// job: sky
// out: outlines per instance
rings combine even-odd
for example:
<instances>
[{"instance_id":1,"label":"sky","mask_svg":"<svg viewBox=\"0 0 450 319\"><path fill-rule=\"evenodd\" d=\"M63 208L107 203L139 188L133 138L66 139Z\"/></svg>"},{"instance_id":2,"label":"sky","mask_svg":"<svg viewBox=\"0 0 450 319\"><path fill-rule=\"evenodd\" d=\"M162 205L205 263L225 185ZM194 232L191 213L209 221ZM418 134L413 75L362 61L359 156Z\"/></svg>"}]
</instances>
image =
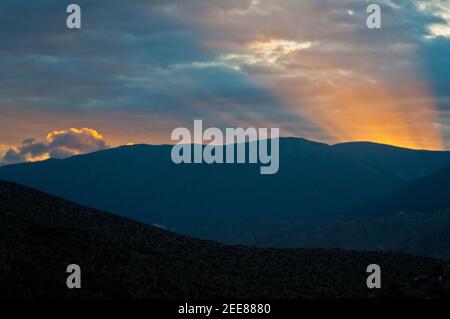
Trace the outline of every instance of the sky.
<instances>
[{"instance_id":1,"label":"sky","mask_svg":"<svg viewBox=\"0 0 450 319\"><path fill-rule=\"evenodd\" d=\"M283 0L74 0L68 2L58 0L0 0L0 156L2 164L53 157L63 157L130 143L170 143L170 132L177 127L192 127L194 119L202 119L205 127L279 127L282 136L297 136L330 144L349 141L371 141L419 149L450 149L450 1L445 1ZM72 2L80 5L82 13L82 29L66 28L66 6ZM378 3L382 11L382 29L367 29L368 3Z\"/></svg>"}]
</instances>

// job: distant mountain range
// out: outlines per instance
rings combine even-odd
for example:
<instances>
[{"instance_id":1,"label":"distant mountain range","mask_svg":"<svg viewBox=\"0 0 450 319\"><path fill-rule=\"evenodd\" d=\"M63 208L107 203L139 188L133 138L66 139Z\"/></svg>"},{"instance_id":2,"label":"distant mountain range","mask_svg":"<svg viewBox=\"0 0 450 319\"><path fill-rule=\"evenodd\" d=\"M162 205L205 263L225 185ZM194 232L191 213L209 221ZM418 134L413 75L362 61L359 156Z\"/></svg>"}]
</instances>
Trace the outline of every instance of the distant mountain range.
<instances>
[{"instance_id":1,"label":"distant mountain range","mask_svg":"<svg viewBox=\"0 0 450 319\"><path fill-rule=\"evenodd\" d=\"M327 223L323 223L317 227L300 233L292 229L281 234L275 231L280 236L274 235L270 243L264 242L272 246L337 247L349 249L375 249L392 250L443 258L450 259L450 164L427 176L417 179L409 183L381 199L370 203L345 215L337 217Z\"/></svg>"},{"instance_id":2,"label":"distant mountain range","mask_svg":"<svg viewBox=\"0 0 450 319\"><path fill-rule=\"evenodd\" d=\"M447 257L446 248L442 251L417 249L408 245L390 245L378 240L364 240L366 228L375 233L365 237L390 238L389 242L395 241L398 214L402 209L417 214L426 212L440 214L431 232L444 231L436 226L446 227L442 220L445 209L450 208L448 192L450 181L446 166L450 161L450 152L420 151L364 142L329 145L298 138L281 138L280 143L280 171L274 175L259 175L259 165L247 164L186 164L176 165L171 162L169 145L156 146L144 145L126 146L60 160L51 160L0 167L0 178L32 187L87 206L107 211L149 224L155 224L181 234L229 243L284 247L336 247L392 249ZM423 226L423 220L408 214L408 222L402 232L413 235L406 238L399 235L399 241L404 240L410 243L415 232ZM372 218L395 218L379 228ZM362 230L354 226L355 221L363 223Z\"/></svg>"},{"instance_id":3,"label":"distant mountain range","mask_svg":"<svg viewBox=\"0 0 450 319\"><path fill-rule=\"evenodd\" d=\"M0 299L20 299L89 298L182 299L186 300L199 299L235 298L244 299L267 298L273 299L314 298L434 298L449 297L450 263L429 258L391 253L330 250L282 249L266 249L226 245L180 236L162 229L82 206L12 183L0 181ZM382 289L369 290L366 285L366 267L374 262L382 268ZM81 269L81 289L70 290L66 286L66 267L70 264L78 264Z\"/></svg>"}]
</instances>

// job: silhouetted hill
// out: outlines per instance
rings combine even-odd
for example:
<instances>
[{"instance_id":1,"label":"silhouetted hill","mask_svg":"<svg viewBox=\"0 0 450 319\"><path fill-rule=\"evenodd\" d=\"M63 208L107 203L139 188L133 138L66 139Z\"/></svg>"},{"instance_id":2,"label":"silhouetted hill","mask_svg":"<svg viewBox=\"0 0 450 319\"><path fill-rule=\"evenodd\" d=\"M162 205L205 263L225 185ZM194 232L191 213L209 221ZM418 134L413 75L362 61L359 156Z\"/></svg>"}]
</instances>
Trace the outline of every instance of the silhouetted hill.
<instances>
[{"instance_id":1,"label":"silhouetted hill","mask_svg":"<svg viewBox=\"0 0 450 319\"><path fill-rule=\"evenodd\" d=\"M313 228L300 231L293 226L283 232L275 229L265 231L266 239L263 243L274 246L335 247L349 249L390 250L442 258L450 259L450 164L443 168L425 177L420 178L411 182L383 198Z\"/></svg>"},{"instance_id":2,"label":"silhouetted hill","mask_svg":"<svg viewBox=\"0 0 450 319\"><path fill-rule=\"evenodd\" d=\"M448 297L449 264L443 261L391 253L338 251L340 250L268 249L225 245L183 237L161 229L71 203L37 191L0 180L0 298L143 298L159 299L170 298L350 298L381 297L395 298L404 297ZM366 267L374 262L382 267L382 289L370 290L366 287ZM80 265L82 272L82 288L73 290L66 289L66 266L74 263Z\"/></svg>"},{"instance_id":3,"label":"silhouetted hill","mask_svg":"<svg viewBox=\"0 0 450 319\"><path fill-rule=\"evenodd\" d=\"M450 160L450 154L446 152L413 151L384 145L360 144L344 144L333 146L297 138L282 138L280 142L280 171L274 175L259 175L259 165L240 164L226 165L173 164L170 157L171 146L150 146L146 145L126 146L62 160L49 160L44 162L13 165L0 168L0 177L39 189L84 205L108 211L151 224L157 224L180 233L232 243L251 243L255 225L266 227L275 224L301 223L305 225L343 211L347 211L386 194L410 180L439 168Z\"/></svg>"},{"instance_id":4,"label":"silhouetted hill","mask_svg":"<svg viewBox=\"0 0 450 319\"><path fill-rule=\"evenodd\" d=\"M373 202L353 212L352 215L366 215L370 214L377 215L386 215L409 212L418 213L430 213L442 210L450 209L450 164L425 177L420 178L409 183L384 198Z\"/></svg>"}]
</instances>

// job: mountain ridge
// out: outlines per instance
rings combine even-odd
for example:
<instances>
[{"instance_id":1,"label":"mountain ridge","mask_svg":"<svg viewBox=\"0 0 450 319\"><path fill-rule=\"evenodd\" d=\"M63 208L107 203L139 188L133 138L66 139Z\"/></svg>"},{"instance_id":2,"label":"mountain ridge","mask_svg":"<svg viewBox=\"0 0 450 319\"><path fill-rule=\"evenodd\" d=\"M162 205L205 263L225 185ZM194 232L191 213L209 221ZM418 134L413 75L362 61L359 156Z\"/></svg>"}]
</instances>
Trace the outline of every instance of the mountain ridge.
<instances>
[{"instance_id":1,"label":"mountain ridge","mask_svg":"<svg viewBox=\"0 0 450 319\"><path fill-rule=\"evenodd\" d=\"M150 224L158 224L176 232L202 238L231 243L246 243L242 240L251 230L253 224L296 221L306 224L355 208L389 193L407 182L433 170L450 161L450 153L412 151L395 148L393 156L389 147L387 159L374 161L370 158L353 154L360 151L344 152L326 144L295 138L281 138L280 143L280 170L276 175L260 176L258 164L220 164L206 165L187 164L175 165L170 158L171 145L150 146L146 145L125 146L84 155L80 155L66 159L5 166L0 168L0 178L30 186L84 205L111 212ZM393 165L389 164L389 158L393 158Z\"/></svg>"},{"instance_id":2,"label":"mountain ridge","mask_svg":"<svg viewBox=\"0 0 450 319\"><path fill-rule=\"evenodd\" d=\"M288 242L290 247L298 246L307 247L322 247L326 248L337 247L344 249L392 250L420 255L450 259L450 164L427 176L416 179L386 196L334 218L311 229L304 229L300 232L291 226L291 229L282 234L272 230L270 245L277 247Z\"/></svg>"}]
</instances>

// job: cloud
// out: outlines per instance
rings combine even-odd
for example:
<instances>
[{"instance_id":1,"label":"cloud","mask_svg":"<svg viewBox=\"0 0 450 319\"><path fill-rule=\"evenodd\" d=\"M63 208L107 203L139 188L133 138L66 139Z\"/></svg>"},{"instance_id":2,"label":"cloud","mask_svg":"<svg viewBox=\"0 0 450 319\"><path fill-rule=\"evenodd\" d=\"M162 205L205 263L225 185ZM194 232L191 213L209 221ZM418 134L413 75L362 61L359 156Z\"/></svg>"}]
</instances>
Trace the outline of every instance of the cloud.
<instances>
[{"instance_id":1,"label":"cloud","mask_svg":"<svg viewBox=\"0 0 450 319\"><path fill-rule=\"evenodd\" d=\"M4 0L0 14L0 70L0 135L4 144L12 144L35 133L26 131L31 127L48 130L48 119L35 124L33 114L55 114L66 121L63 127L86 125L101 127L103 132L118 125L111 117L112 112L126 114L119 120L127 126L127 139L134 139L149 127L163 126L158 120L142 124L141 120L152 116L170 119L159 133L173 130L173 122L191 122L196 118L202 118L212 126L254 126L266 122L271 126L277 126L294 135L331 142L368 139L414 147L440 148L440 140L432 124L437 120L450 124L442 115L442 111L450 109L449 95L450 71L448 25L449 1L378 0L383 12L381 30L368 30L366 24L368 1L354 0L333 1L329 0L304 1L274 0L151 0L134 0L126 2L118 0L78 0L82 9L83 25L82 30L68 30L65 26L65 4L54 0L44 0L28 5L25 12L17 0ZM29 110L28 114L3 114L10 105L17 109ZM94 115L102 113L102 123L87 124ZM13 137L8 126L20 126ZM355 99L348 93L356 92Z\"/></svg>"},{"instance_id":2,"label":"cloud","mask_svg":"<svg viewBox=\"0 0 450 319\"><path fill-rule=\"evenodd\" d=\"M47 136L45 141L40 142L31 138L24 140L20 146L11 148L5 153L0 163L6 164L44 160L50 158L64 158L79 154L92 152L104 149L108 147L102 135L93 129L87 128L75 129L77 128L71 128L67 130L57 130L50 132Z\"/></svg>"},{"instance_id":3,"label":"cloud","mask_svg":"<svg viewBox=\"0 0 450 319\"><path fill-rule=\"evenodd\" d=\"M439 123L435 123L434 126L436 129L444 131L450 131L450 125L446 125Z\"/></svg>"},{"instance_id":4,"label":"cloud","mask_svg":"<svg viewBox=\"0 0 450 319\"><path fill-rule=\"evenodd\" d=\"M419 2L417 5L419 10L422 11L427 12L436 17L442 18L441 20L429 25L429 29L430 33L426 38L446 37L450 38L450 2L447 0L442 1L440 0L430 0L425 2Z\"/></svg>"}]
</instances>

